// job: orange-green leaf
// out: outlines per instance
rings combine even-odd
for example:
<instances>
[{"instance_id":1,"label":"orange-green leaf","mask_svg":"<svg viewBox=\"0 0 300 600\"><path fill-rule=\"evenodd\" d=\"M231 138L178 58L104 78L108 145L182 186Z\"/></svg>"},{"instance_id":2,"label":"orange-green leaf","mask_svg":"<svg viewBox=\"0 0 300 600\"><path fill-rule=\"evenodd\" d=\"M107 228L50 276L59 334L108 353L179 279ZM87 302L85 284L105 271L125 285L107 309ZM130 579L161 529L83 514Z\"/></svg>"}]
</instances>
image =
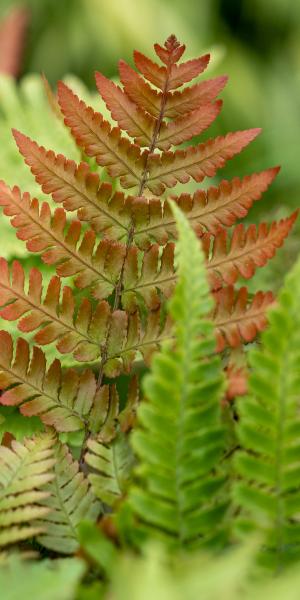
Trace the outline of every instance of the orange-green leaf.
<instances>
[{"instance_id":1,"label":"orange-green leaf","mask_svg":"<svg viewBox=\"0 0 300 600\"><path fill-rule=\"evenodd\" d=\"M227 346L234 348L246 342L251 342L256 336L260 332L265 328L267 323L266 312L270 305L275 301L272 292L258 292L251 298L246 287L242 287L236 292L232 285L220 290L215 294L216 306L213 315L212 314L216 330L217 342L217 351L221 351Z\"/></svg>"},{"instance_id":2,"label":"orange-green leaf","mask_svg":"<svg viewBox=\"0 0 300 600\"><path fill-rule=\"evenodd\" d=\"M260 133L260 129L251 129L227 134L225 137L221 136L203 143L196 146L192 146L184 150L178 150L174 152L163 152L161 156L152 154L148 159L149 176L147 180L147 186L154 195L161 195L166 187L173 188L178 182L186 183L192 178L197 182L201 182L206 176L213 177L218 169L223 167L228 159L230 159L237 154L254 139Z\"/></svg>"},{"instance_id":3,"label":"orange-green leaf","mask_svg":"<svg viewBox=\"0 0 300 600\"><path fill-rule=\"evenodd\" d=\"M56 276L51 278L45 294L43 289L42 274L38 269L32 268L29 274L29 283L25 285L25 274L20 262L14 261L10 272L7 261L0 257L0 317L10 321L18 321L18 329L24 333L35 331L34 340L37 345L46 345L55 341L58 352L64 353L73 353L74 358L79 361L92 361L99 357L101 344L105 338L110 308L107 302L102 301L93 310L89 300L85 297L77 307L71 287L66 286L61 290L61 279Z\"/></svg>"},{"instance_id":4,"label":"orange-green leaf","mask_svg":"<svg viewBox=\"0 0 300 600\"><path fill-rule=\"evenodd\" d=\"M127 95L137 106L153 116L158 117L161 105L161 93L155 90L133 69L124 61L120 59L119 64L120 79Z\"/></svg>"},{"instance_id":5,"label":"orange-green leaf","mask_svg":"<svg viewBox=\"0 0 300 600\"><path fill-rule=\"evenodd\" d=\"M96 82L98 90L106 105L110 111L113 119L118 122L119 126L131 136L138 145L143 146L150 146L152 135L155 125L155 119L143 110L137 107L135 103L122 91L120 87L116 85L99 72L96 72Z\"/></svg>"},{"instance_id":6,"label":"orange-green leaf","mask_svg":"<svg viewBox=\"0 0 300 600\"><path fill-rule=\"evenodd\" d=\"M34 347L31 354L28 343L20 337L17 341L15 353L11 336L6 331L0 331L0 338L1 353L0 358L0 387L3 391L0 400L1 405L19 406L22 414L26 416L38 415L44 424L53 426L57 431L67 432L81 430L88 421L91 408L97 400L96 380L93 373L87 369L79 375L74 369L69 369L63 372L57 358L47 371L46 366L46 358L40 348Z\"/></svg>"},{"instance_id":7,"label":"orange-green leaf","mask_svg":"<svg viewBox=\"0 0 300 600\"><path fill-rule=\"evenodd\" d=\"M159 138L157 143L157 147L162 150L168 150L173 145L178 145L187 140L190 140L193 136L200 135L204 130L208 128L215 119L219 113L222 105L222 101L216 101L218 102L208 104L172 121L163 124L160 130Z\"/></svg>"},{"instance_id":8,"label":"orange-green leaf","mask_svg":"<svg viewBox=\"0 0 300 600\"><path fill-rule=\"evenodd\" d=\"M220 76L213 79L207 80L189 87L184 88L182 91L176 91L167 95L165 110L165 117L172 119L182 116L207 104L214 100L224 87L228 79L227 76Z\"/></svg>"},{"instance_id":9,"label":"orange-green leaf","mask_svg":"<svg viewBox=\"0 0 300 600\"><path fill-rule=\"evenodd\" d=\"M261 223L257 226L253 224L246 229L242 223L235 227L230 237L225 229L220 229L217 235L213 239L212 246L210 243L210 236L203 236L203 242L204 246L209 255L208 267L210 274L210 279L213 290L221 286L224 281L227 284L233 284L240 275L247 279L252 277L257 267L262 267L274 256L277 249L282 245L297 217L298 210L289 217L278 222L274 222L269 225L265 223Z\"/></svg>"},{"instance_id":10,"label":"orange-green leaf","mask_svg":"<svg viewBox=\"0 0 300 600\"><path fill-rule=\"evenodd\" d=\"M137 68L147 80L161 90L169 91L175 89L192 80L205 70L208 64L210 57L208 54L195 59L190 60L179 65L175 64L172 65L169 73L166 66L161 67L140 52L135 50L134 55L134 60Z\"/></svg>"},{"instance_id":11,"label":"orange-green leaf","mask_svg":"<svg viewBox=\"0 0 300 600\"><path fill-rule=\"evenodd\" d=\"M4 182L0 182L0 203L4 208L4 214L12 216L11 223L18 230L17 237L27 242L26 247L33 252L41 252L43 261L47 264L55 264L57 273L61 277L76 275L75 283L80 289L92 286L94 295L98 299L104 299L110 295L118 278L125 253L125 246L120 243L103 239L96 246L96 238L94 230L86 230L82 236L82 227L80 221L74 221L66 228L66 214L63 208L57 208L52 216L49 205L44 202L41 207L37 199L31 199L28 193L22 195L17 187L10 189Z\"/></svg>"},{"instance_id":12,"label":"orange-green leaf","mask_svg":"<svg viewBox=\"0 0 300 600\"><path fill-rule=\"evenodd\" d=\"M51 194L55 202L62 205L68 211L79 211L80 218L92 222L98 232L104 233L113 239L117 239L128 232L130 224L130 216L123 193L113 193L111 185L106 182L102 183L96 173L90 171L89 166L84 162L77 165L74 161L66 159L62 154L56 155L53 151L49 151L18 131L12 130L19 149L36 180L41 186L44 193Z\"/></svg>"},{"instance_id":13,"label":"orange-green leaf","mask_svg":"<svg viewBox=\"0 0 300 600\"><path fill-rule=\"evenodd\" d=\"M125 309L131 311L136 309L137 303L137 298L141 296L149 309L154 310L160 306L162 296L169 298L174 288L175 283L174 266L174 243L169 243L164 248L161 255L157 244L152 245L143 255L142 264L139 266L138 254L134 246L128 254L124 271L124 290L122 296L122 302Z\"/></svg>"},{"instance_id":14,"label":"orange-green leaf","mask_svg":"<svg viewBox=\"0 0 300 600\"><path fill-rule=\"evenodd\" d=\"M197 234L201 236L205 230L216 235L221 226L232 226L237 219L245 217L253 202L259 199L278 173L279 168L275 167L259 173L244 177L242 180L235 178L231 181L222 180L218 187L211 187L206 190L198 190L192 195L183 192L180 196L173 196L172 198L184 213ZM176 230L175 221L169 203L156 198L144 198L137 198L131 205L132 215L135 227L134 239L140 248L147 248L153 240L163 246L168 240L176 238Z\"/></svg>"},{"instance_id":15,"label":"orange-green leaf","mask_svg":"<svg viewBox=\"0 0 300 600\"><path fill-rule=\"evenodd\" d=\"M96 113L92 108L87 106L71 89L67 87L63 82L58 83L58 96L60 106L65 118L65 123L70 129L76 141L85 151L88 156L95 157L98 164L106 167L109 174L113 177L121 177L120 182L123 187L132 187L138 184L141 178L145 157L141 155L139 147L131 143L127 138L121 137L120 130L118 127L112 129L109 123L105 121L100 113Z\"/></svg>"}]
</instances>

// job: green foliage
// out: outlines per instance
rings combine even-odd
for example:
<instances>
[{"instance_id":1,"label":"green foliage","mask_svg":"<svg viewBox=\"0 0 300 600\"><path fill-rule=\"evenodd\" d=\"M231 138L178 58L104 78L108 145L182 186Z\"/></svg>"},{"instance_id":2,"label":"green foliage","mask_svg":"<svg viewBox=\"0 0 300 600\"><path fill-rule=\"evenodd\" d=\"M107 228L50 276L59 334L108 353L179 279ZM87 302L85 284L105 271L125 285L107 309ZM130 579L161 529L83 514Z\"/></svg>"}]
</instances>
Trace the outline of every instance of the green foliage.
<instances>
[{"instance_id":1,"label":"green foliage","mask_svg":"<svg viewBox=\"0 0 300 600\"><path fill-rule=\"evenodd\" d=\"M239 479L235 486L235 498L240 508L237 521L238 530L245 534L256 529L263 534L265 547L262 559L278 569L284 564L300 556L300 523L299 518L300 496L300 426L299 403L300 378L299 373L300 349L300 261L298 261L286 280L285 285L279 295L277 305L269 312L269 327L262 337L262 348L250 351L249 360L252 371L249 381L249 395L241 400L238 405L239 422L237 428L238 437L242 450L236 453L234 462Z\"/></svg>"},{"instance_id":2,"label":"green foliage","mask_svg":"<svg viewBox=\"0 0 300 600\"><path fill-rule=\"evenodd\" d=\"M228 501L224 487L226 476L220 463L225 446L224 431L221 423L220 404L224 387L220 360L215 354L215 340L212 323L206 320L212 306L205 270L204 259L195 236L184 217L174 205L173 209L176 217L179 236L177 245L178 283L169 308L174 321L175 343L165 344L160 353L155 356L152 366L152 373L144 379L144 388L147 400L138 409L138 427L132 437L133 447L140 461L138 483L130 492L130 502L135 512L146 526L164 536L169 544L181 547L191 547L218 542L223 538L224 518Z\"/></svg>"},{"instance_id":3,"label":"green foliage","mask_svg":"<svg viewBox=\"0 0 300 600\"><path fill-rule=\"evenodd\" d=\"M54 451L55 438L48 434L43 434L32 439L25 439L22 444L13 440L11 449L1 446L0 451L0 547L15 543L38 534L43 530L41 526L34 522L48 513L48 509L41 503L48 495L44 485L53 479L52 468L55 462Z\"/></svg>"},{"instance_id":4,"label":"green foliage","mask_svg":"<svg viewBox=\"0 0 300 600\"><path fill-rule=\"evenodd\" d=\"M92 468L89 478L94 494L104 503L109 506L114 506L122 497L128 485L133 463L133 458L126 434L120 434L109 444L91 438L88 442L88 451L85 458L87 465Z\"/></svg>"},{"instance_id":5,"label":"green foliage","mask_svg":"<svg viewBox=\"0 0 300 600\"><path fill-rule=\"evenodd\" d=\"M10 564L10 552L18 542L21 558L37 561L15 564L15 571L37 568L34 592L48 583L48 572L58 564L58 580L65 564L67 584L61 598L96 600L104 594L121 599L154 596L163 598L228 597L262 598L268 592L275 595L300 578L292 572L282 576L275 590L265 571L257 571L257 557L277 572L299 556L299 364L300 321L297 309L300 300L299 265L295 267L270 316L270 327L263 337L262 349L249 351L250 377L248 395L231 408L228 401L247 389L247 361L241 345L251 342L267 325L266 309L275 302L272 293L257 292L253 297L245 286L233 288L239 276L248 279L276 253L296 220L297 212L278 222L246 227L239 222L276 177L277 167L190 193L180 186L211 177L255 138L260 130L235 131L194 145L180 146L205 130L219 114L222 103L216 99L227 79L223 76L186 86L208 66L209 54L182 62L185 47L172 34L163 45L153 45L159 64L138 51L133 52L136 69L120 61L121 88L98 72L95 81L106 109L98 113L62 81L58 86L58 98L47 88L54 114L49 119L33 116L30 102L23 115L25 134L13 130L18 147L36 180L29 183L37 198L0 182L0 203L27 249L38 256L27 264L0 258L0 315L10 323L16 322L25 339L0 331L0 428L4 434L0 454L0 526L1 564ZM71 160L54 144L55 152L40 145L44 126L55 137L55 126L71 149ZM7 83L4 120L22 104L22 91ZM56 357L50 366L40 346L56 345L54 350L75 360L72 370ZM55 557L77 553L86 561L85 575L80 561L56 563ZM24 440L26 417L30 434L35 430L37 417L42 431ZM152 359L151 370L144 379L140 404L138 374L147 371ZM38 132L38 143L28 137L31 119ZM34 189L37 185L51 198L48 204ZM235 549L237 533L247 540ZM32 104L37 116L44 99ZM73 135L73 142L62 125L62 117ZM51 557L51 566L38 560L44 555ZM251 543L251 532L258 532L259 540ZM8 579L9 593L19 589ZM57 271L49 282L50 265ZM225 373L230 383L226 392ZM16 406L22 415L16 420ZM36 268L42 260L47 267Z\"/></svg>"},{"instance_id":6,"label":"green foliage","mask_svg":"<svg viewBox=\"0 0 300 600\"><path fill-rule=\"evenodd\" d=\"M72 554L76 552L79 546L77 528L81 520L85 519L96 520L100 510L100 506L90 488L87 480L79 469L79 465L72 457L67 447L61 444L57 444L55 454L56 461L54 469L54 476L52 481L48 483L45 489L48 493L47 497L41 500L41 505L47 508L48 512L44 517L42 514L39 524L43 533L38 536L38 541L47 548L62 554Z\"/></svg>"},{"instance_id":7,"label":"green foliage","mask_svg":"<svg viewBox=\"0 0 300 600\"><path fill-rule=\"evenodd\" d=\"M0 566L0 588L5 595L5 600L20 600L20 598L36 600L75 600L75 595L77 586L85 571L85 566L83 562L76 558L52 561L46 560L39 562L23 561L17 556L13 556L2 566Z\"/></svg>"}]
</instances>

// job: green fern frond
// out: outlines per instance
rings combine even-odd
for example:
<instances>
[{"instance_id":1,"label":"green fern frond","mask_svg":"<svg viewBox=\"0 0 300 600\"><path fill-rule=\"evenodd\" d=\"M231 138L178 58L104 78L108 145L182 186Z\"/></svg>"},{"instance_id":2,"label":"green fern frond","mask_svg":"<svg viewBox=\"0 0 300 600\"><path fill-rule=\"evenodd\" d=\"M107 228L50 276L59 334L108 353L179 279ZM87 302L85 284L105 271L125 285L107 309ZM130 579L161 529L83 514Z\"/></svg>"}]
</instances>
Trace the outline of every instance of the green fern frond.
<instances>
[{"instance_id":1,"label":"green fern frond","mask_svg":"<svg viewBox=\"0 0 300 600\"><path fill-rule=\"evenodd\" d=\"M220 415L220 402L224 388L220 360L215 354L216 345L213 325L207 318L213 304L206 277L204 258L195 235L184 216L177 207L173 205L178 227L179 239L177 247L178 267L178 281L175 293L170 305L170 311L175 323L175 344L165 343L161 352L154 357L151 374L144 380L144 388L147 400L142 403L138 411L138 428L133 434L132 440L134 449L140 462L138 470L139 478L137 484L130 492L130 503L143 525L153 533L160 534L170 546L186 547L216 544L224 538L224 518L227 506L227 496L224 488L226 477L219 463L226 443Z\"/></svg>"},{"instance_id":2,"label":"green fern frond","mask_svg":"<svg viewBox=\"0 0 300 600\"><path fill-rule=\"evenodd\" d=\"M59 444L56 449L56 462L54 470L54 478L45 488L49 496L41 501L41 505L47 509L47 514L37 523L44 532L38 537L38 541L47 548L63 554L71 554L77 551L79 545L78 540L77 527L80 521L84 519L89 520L96 520L100 510L100 506L90 488L87 480L79 469L79 464L72 457L66 446Z\"/></svg>"},{"instance_id":3,"label":"green fern frond","mask_svg":"<svg viewBox=\"0 0 300 600\"><path fill-rule=\"evenodd\" d=\"M53 466L55 462L53 448L55 441L53 435L46 433L24 441L23 444L13 440L11 449L3 446L0 447L0 547L21 541L39 534L42 530L41 525L37 525L34 520L44 517L49 511L47 507L40 504L48 495L45 485L53 479Z\"/></svg>"},{"instance_id":4,"label":"green fern frond","mask_svg":"<svg viewBox=\"0 0 300 600\"><path fill-rule=\"evenodd\" d=\"M88 443L88 451L85 457L85 462L93 469L89 475L89 479L94 493L101 501L112 507L123 495L127 487L133 464L133 456L128 441L128 437L124 434L119 434L111 444L105 444L99 440L90 439Z\"/></svg>"},{"instance_id":5,"label":"green fern frond","mask_svg":"<svg viewBox=\"0 0 300 600\"><path fill-rule=\"evenodd\" d=\"M240 509L236 524L238 533L247 533L251 530L259 530L264 534L265 548L262 559L277 568L296 557L300 557L300 428L299 400L300 386L300 311L300 260L290 274L274 308L269 311L269 328L262 336L262 348L251 350L249 358L252 371L249 383L249 395L241 399L239 405L239 423L237 428L238 438L243 449L235 455L235 466L239 479L235 486L235 499Z\"/></svg>"}]
</instances>

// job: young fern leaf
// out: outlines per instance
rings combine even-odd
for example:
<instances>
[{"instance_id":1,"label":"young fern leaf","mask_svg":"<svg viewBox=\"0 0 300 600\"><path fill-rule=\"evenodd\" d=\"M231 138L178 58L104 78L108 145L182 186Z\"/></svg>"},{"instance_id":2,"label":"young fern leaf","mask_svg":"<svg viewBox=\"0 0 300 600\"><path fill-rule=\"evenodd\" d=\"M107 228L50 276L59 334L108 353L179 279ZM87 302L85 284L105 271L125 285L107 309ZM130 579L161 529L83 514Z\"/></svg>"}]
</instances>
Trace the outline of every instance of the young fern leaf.
<instances>
[{"instance_id":1,"label":"young fern leaf","mask_svg":"<svg viewBox=\"0 0 300 600\"><path fill-rule=\"evenodd\" d=\"M238 407L239 420L237 426L237 434L242 449L236 453L234 463L238 479L234 487L234 498L238 508L236 524L237 531L241 534L251 531L259 531L263 537L264 549L261 554L261 560L270 565L276 570L300 556L300 523L299 519L300 497L300 451L299 438L300 426L299 407L300 315L299 311L300 295L300 264L299 260L288 277L276 304L268 314L269 328L262 336L262 345L260 349L253 349L249 356L251 371L248 388L248 395L240 400Z\"/></svg>"},{"instance_id":2,"label":"young fern leaf","mask_svg":"<svg viewBox=\"0 0 300 600\"><path fill-rule=\"evenodd\" d=\"M31 439L25 439L22 444L16 441L12 441L11 449L0 445L0 547L22 541L37 535L42 531L43 527L34 521L45 516L50 511L47 507L40 504L47 498L48 493L45 487L53 478L53 467L55 463L54 450L55 439L53 435L46 433Z\"/></svg>"},{"instance_id":3,"label":"young fern leaf","mask_svg":"<svg viewBox=\"0 0 300 600\"><path fill-rule=\"evenodd\" d=\"M170 311L174 321L175 343L165 344L160 352L153 358L152 373L145 378L144 385L146 399L138 408L138 427L132 435L132 444L139 461L137 484L130 490L129 501L142 525L153 534L163 537L167 544L177 547L193 547L218 544L224 539L227 498L224 489L226 478L220 463L225 444L224 430L221 423L220 402L223 392L223 380L220 360L215 353L215 340L212 323L207 318L213 303L206 278L204 259L195 236L184 217L177 207L173 206L179 230L178 253L178 281L174 296L170 304Z\"/></svg>"},{"instance_id":4,"label":"young fern leaf","mask_svg":"<svg viewBox=\"0 0 300 600\"><path fill-rule=\"evenodd\" d=\"M79 469L78 462L74 459L66 446L57 442L55 454L56 458L53 480L46 485L47 497L39 502L47 511L46 515L36 522L43 532L38 538L39 543L51 550L64 554L73 554L78 550L79 546L77 528L80 522L84 519L93 521L97 518L100 511L100 504L95 497L87 480Z\"/></svg>"},{"instance_id":5,"label":"young fern leaf","mask_svg":"<svg viewBox=\"0 0 300 600\"><path fill-rule=\"evenodd\" d=\"M87 445L88 451L85 457L85 461L92 470L88 477L95 496L105 504L112 507L122 498L128 486L133 465L133 455L129 445L128 438L125 434L119 434L109 445L97 439L90 439Z\"/></svg>"}]
</instances>

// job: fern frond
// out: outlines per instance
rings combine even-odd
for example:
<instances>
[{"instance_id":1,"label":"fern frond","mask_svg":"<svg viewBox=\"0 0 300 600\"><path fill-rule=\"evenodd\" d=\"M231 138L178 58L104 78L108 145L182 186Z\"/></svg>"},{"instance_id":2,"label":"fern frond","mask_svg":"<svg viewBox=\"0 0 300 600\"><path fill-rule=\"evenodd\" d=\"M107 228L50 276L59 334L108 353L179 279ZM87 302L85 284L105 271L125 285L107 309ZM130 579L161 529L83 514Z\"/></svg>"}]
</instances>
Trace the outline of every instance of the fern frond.
<instances>
[{"instance_id":1,"label":"fern frond","mask_svg":"<svg viewBox=\"0 0 300 600\"><path fill-rule=\"evenodd\" d=\"M252 129L244 131L240 131L215 138L183 150L177 150L174 152L163 152L161 156L152 154L148 159L149 176L147 180L147 187L154 195L161 195L165 189L174 187L178 182L183 183L187 183L191 178L198 183L202 181L206 176L213 177L218 169L223 167L227 161L237 154L253 140L260 133L260 129Z\"/></svg>"},{"instance_id":2,"label":"fern frond","mask_svg":"<svg viewBox=\"0 0 300 600\"><path fill-rule=\"evenodd\" d=\"M53 467L55 463L54 452L55 437L47 432L31 439L25 439L22 444L16 441L12 441L11 448L0 446L0 547L16 543L34 536L42 532L42 526L35 524L35 519L45 516L49 512L48 508L41 506L41 502L49 495L45 487L53 478Z\"/></svg>"},{"instance_id":3,"label":"fern frond","mask_svg":"<svg viewBox=\"0 0 300 600\"><path fill-rule=\"evenodd\" d=\"M79 211L82 219L92 222L97 232L104 233L113 239L117 239L127 234L130 227L130 212L126 205L126 200L121 192L113 193L111 184L101 182L99 176L90 170L86 163L81 163L77 165L74 161L66 159L63 155L49 151L18 131L12 130L19 149L36 180L41 186L44 193L51 194L55 203L62 204L66 211Z\"/></svg>"},{"instance_id":4,"label":"fern frond","mask_svg":"<svg viewBox=\"0 0 300 600\"><path fill-rule=\"evenodd\" d=\"M208 255L208 267L211 284L214 290L221 286L224 281L227 284L233 284L239 276L249 279L254 275L257 267L262 267L275 255L276 251L283 243L290 231L298 215L298 211L295 211L291 216L278 222L273 222L269 226L265 223L260 223L257 228L253 223L246 229L242 223L235 227L230 235L230 240L228 244L228 232L224 229L220 229L215 237L212 238L212 245L210 235L202 237L202 241Z\"/></svg>"},{"instance_id":5,"label":"fern frond","mask_svg":"<svg viewBox=\"0 0 300 600\"><path fill-rule=\"evenodd\" d=\"M269 327L263 335L261 348L252 350L249 355L251 371L247 395L238 404L239 420L237 426L238 439L243 449L236 454L234 462L238 479L234 488L234 496L239 509L236 523L238 532L259 531L263 537L264 550L261 555L261 560L278 570L286 564L300 556L300 522L299 518L300 498L300 452L299 437L300 427L299 406L300 316L299 308L300 298L300 262L298 261L286 280L285 286L280 293L276 304L268 314Z\"/></svg>"},{"instance_id":6,"label":"fern frond","mask_svg":"<svg viewBox=\"0 0 300 600\"><path fill-rule=\"evenodd\" d=\"M11 336L6 331L0 331L1 350L0 363L0 387L3 391L0 397L0 404L10 406L19 406L22 414L26 416L33 416L38 415L44 424L53 426L57 431L77 431L83 428L88 423L89 413L93 404L97 403L99 392L96 388L96 381L92 372L87 370L80 374L71 368L62 372L60 362L56 359L47 371L45 355L39 348L34 346L31 357L28 343L20 337L17 342L15 353Z\"/></svg>"},{"instance_id":7,"label":"fern frond","mask_svg":"<svg viewBox=\"0 0 300 600\"><path fill-rule=\"evenodd\" d=\"M98 164L106 167L109 174L113 177L120 177L121 186L126 188L138 185L141 180L144 163L146 155L142 155L138 146L132 144L126 137L121 137L120 129L116 127L112 129L109 123L105 121L100 113L96 113L74 94L71 89L61 82L58 87L58 96L61 109L65 119L65 123L70 129L74 138L88 156L95 157Z\"/></svg>"},{"instance_id":8,"label":"fern frond","mask_svg":"<svg viewBox=\"0 0 300 600\"><path fill-rule=\"evenodd\" d=\"M223 388L222 370L219 358L215 354L215 341L212 323L207 319L207 315L213 307L205 272L204 258L196 238L179 209L175 205L174 209L179 229L178 256L179 265L177 286L170 308L175 324L175 345L164 344L162 351L153 358L152 373L145 378L144 387L147 399L138 408L138 427L132 435L132 444L140 462L138 484L130 491L129 500L134 511L146 529L161 536L171 546L196 546L219 543L224 534L224 518L227 502L224 490L225 477L220 468L220 460L224 447L224 432L221 425L220 404ZM198 258L191 261L191 255Z\"/></svg>"},{"instance_id":9,"label":"fern frond","mask_svg":"<svg viewBox=\"0 0 300 600\"><path fill-rule=\"evenodd\" d=\"M128 438L125 434L120 434L108 445L97 439L89 439L87 446L89 450L85 456L85 460L88 466L92 468L92 472L88 476L93 492L97 498L109 506L114 506L123 496L127 488L134 461L132 451L129 445Z\"/></svg>"},{"instance_id":10,"label":"fern frond","mask_svg":"<svg viewBox=\"0 0 300 600\"><path fill-rule=\"evenodd\" d=\"M58 442L55 451L56 462L54 468L54 479L46 485L47 497L41 500L40 504L46 508L47 514L36 522L44 532L38 536L39 543L51 550L64 554L72 554L76 552L79 546L77 528L82 519L95 521L100 511L100 505L93 493L83 473L79 471L79 465L66 446Z\"/></svg>"},{"instance_id":11,"label":"fern frond","mask_svg":"<svg viewBox=\"0 0 300 600\"><path fill-rule=\"evenodd\" d=\"M246 287L242 287L237 292L232 285L221 289L215 295L216 304L212 316L213 321L216 329L217 345L217 351L221 351L227 346L234 348L245 342L247 343L253 341L258 333L264 330L267 323L266 314L267 310L274 301L274 295L270 292L258 292L251 298Z\"/></svg>"}]
</instances>

